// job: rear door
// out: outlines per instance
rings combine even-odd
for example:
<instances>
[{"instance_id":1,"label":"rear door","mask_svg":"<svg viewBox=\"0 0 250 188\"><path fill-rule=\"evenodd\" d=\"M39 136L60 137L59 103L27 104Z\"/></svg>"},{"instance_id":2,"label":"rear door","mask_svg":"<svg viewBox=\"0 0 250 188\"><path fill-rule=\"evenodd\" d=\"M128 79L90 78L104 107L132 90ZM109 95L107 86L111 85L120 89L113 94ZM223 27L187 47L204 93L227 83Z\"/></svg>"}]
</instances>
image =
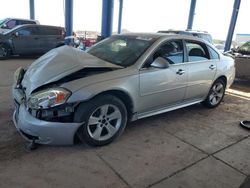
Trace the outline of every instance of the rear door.
<instances>
[{"instance_id":1,"label":"rear door","mask_svg":"<svg viewBox=\"0 0 250 188\"><path fill-rule=\"evenodd\" d=\"M62 32L61 28L57 27L53 27L41 26L39 28L40 42L41 52L44 53L45 53L54 48L57 47L58 44L63 41Z\"/></svg>"},{"instance_id":2,"label":"rear door","mask_svg":"<svg viewBox=\"0 0 250 188\"><path fill-rule=\"evenodd\" d=\"M210 88L215 76L217 68L217 62L220 60L211 58L210 54L209 49L206 44L196 41L191 41L187 40L185 41L185 45L187 52L188 58L188 62L186 63L188 71L188 85L185 100L195 100L204 98L207 94Z\"/></svg>"}]
</instances>

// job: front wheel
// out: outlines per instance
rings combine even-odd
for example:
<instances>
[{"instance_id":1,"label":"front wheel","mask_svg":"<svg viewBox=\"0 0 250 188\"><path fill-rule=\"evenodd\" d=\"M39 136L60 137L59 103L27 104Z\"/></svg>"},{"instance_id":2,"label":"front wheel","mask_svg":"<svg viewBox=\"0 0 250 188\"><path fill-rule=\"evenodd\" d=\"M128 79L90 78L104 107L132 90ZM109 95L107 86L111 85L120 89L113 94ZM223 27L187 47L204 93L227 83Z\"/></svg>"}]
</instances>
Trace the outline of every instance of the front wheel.
<instances>
[{"instance_id":1,"label":"front wheel","mask_svg":"<svg viewBox=\"0 0 250 188\"><path fill-rule=\"evenodd\" d=\"M100 146L105 145L110 143L122 133L126 125L127 121L127 111L125 106L122 101L118 98L114 96L110 95L104 95L97 97L90 101L86 103L81 104L78 108L75 115L75 121L84 122L84 123L78 131L77 133L81 140L84 140L87 144L95 146Z\"/></svg>"},{"instance_id":2,"label":"front wheel","mask_svg":"<svg viewBox=\"0 0 250 188\"><path fill-rule=\"evenodd\" d=\"M0 60L8 59L10 55L10 48L8 46L4 44L0 44Z\"/></svg>"},{"instance_id":3,"label":"front wheel","mask_svg":"<svg viewBox=\"0 0 250 188\"><path fill-rule=\"evenodd\" d=\"M215 81L211 88L205 101L202 102L202 104L203 104L207 107L212 108L217 107L221 102L224 96L225 92L226 85L224 81L221 79L219 79Z\"/></svg>"}]
</instances>

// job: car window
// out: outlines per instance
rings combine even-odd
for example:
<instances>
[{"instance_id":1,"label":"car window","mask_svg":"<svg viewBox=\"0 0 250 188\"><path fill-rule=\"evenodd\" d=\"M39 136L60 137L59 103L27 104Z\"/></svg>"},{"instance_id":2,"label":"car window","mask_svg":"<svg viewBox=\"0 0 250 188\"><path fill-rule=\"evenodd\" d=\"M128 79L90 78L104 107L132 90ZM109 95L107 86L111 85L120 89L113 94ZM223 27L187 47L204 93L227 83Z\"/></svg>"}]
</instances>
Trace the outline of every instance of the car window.
<instances>
[{"instance_id":1,"label":"car window","mask_svg":"<svg viewBox=\"0 0 250 188\"><path fill-rule=\"evenodd\" d=\"M131 65L135 63L138 58L152 45L155 40L155 38L148 37L134 36L113 36L96 44L88 50L86 51L90 54L108 62L126 67Z\"/></svg>"},{"instance_id":2,"label":"car window","mask_svg":"<svg viewBox=\"0 0 250 188\"><path fill-rule=\"evenodd\" d=\"M26 29L22 29L17 32L19 36L29 36L34 34L34 30L31 28L24 28Z\"/></svg>"},{"instance_id":3,"label":"car window","mask_svg":"<svg viewBox=\"0 0 250 188\"><path fill-rule=\"evenodd\" d=\"M210 59L210 58L206 45L202 43L190 41L186 41L186 45L188 57L188 61L191 62L198 61L202 61Z\"/></svg>"},{"instance_id":4,"label":"car window","mask_svg":"<svg viewBox=\"0 0 250 188\"><path fill-rule=\"evenodd\" d=\"M11 20L7 22L6 25L8 29L12 29L12 28L16 27L17 23L17 21L15 20Z\"/></svg>"},{"instance_id":5,"label":"car window","mask_svg":"<svg viewBox=\"0 0 250 188\"><path fill-rule=\"evenodd\" d=\"M156 59L158 57L162 57L167 60L170 64L175 64L182 63L183 61L184 54L183 51L183 44L181 40L176 40L178 41L171 41L164 44L160 46L158 50L154 53L154 57L152 58Z\"/></svg>"},{"instance_id":6,"label":"car window","mask_svg":"<svg viewBox=\"0 0 250 188\"><path fill-rule=\"evenodd\" d=\"M210 59L219 59L220 58L218 53L212 48L209 46L207 46L209 50L210 55Z\"/></svg>"}]
</instances>

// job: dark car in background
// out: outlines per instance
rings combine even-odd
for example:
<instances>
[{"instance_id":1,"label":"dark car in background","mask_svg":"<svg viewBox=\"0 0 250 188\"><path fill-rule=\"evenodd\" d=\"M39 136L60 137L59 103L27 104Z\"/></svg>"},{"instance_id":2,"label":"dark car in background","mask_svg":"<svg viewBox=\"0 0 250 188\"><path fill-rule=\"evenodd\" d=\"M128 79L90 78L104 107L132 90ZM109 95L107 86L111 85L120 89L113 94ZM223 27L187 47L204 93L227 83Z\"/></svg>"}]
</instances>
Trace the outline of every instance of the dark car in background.
<instances>
[{"instance_id":1,"label":"dark car in background","mask_svg":"<svg viewBox=\"0 0 250 188\"><path fill-rule=\"evenodd\" d=\"M38 55L43 54L54 48L64 45L65 30L61 27L42 25L29 24L25 25L18 26L11 30L0 35L0 59L6 59L12 55Z\"/></svg>"},{"instance_id":2,"label":"dark car in background","mask_svg":"<svg viewBox=\"0 0 250 188\"><path fill-rule=\"evenodd\" d=\"M12 29L19 25L30 24L38 24L40 23L36 20L28 19L12 18L6 18L2 20L0 20L0 33L3 33L10 30L11 29Z\"/></svg>"},{"instance_id":3,"label":"dark car in background","mask_svg":"<svg viewBox=\"0 0 250 188\"><path fill-rule=\"evenodd\" d=\"M163 31L158 31L158 33L163 33L176 34L187 35L197 37L202 39L210 43L211 44L213 44L212 36L207 32L206 31L202 31L188 30L161 30Z\"/></svg>"},{"instance_id":4,"label":"dark car in background","mask_svg":"<svg viewBox=\"0 0 250 188\"><path fill-rule=\"evenodd\" d=\"M231 52L235 59L236 72L236 76L237 78L250 80L250 41L248 41L241 46L236 49L232 49L232 51Z\"/></svg>"}]
</instances>

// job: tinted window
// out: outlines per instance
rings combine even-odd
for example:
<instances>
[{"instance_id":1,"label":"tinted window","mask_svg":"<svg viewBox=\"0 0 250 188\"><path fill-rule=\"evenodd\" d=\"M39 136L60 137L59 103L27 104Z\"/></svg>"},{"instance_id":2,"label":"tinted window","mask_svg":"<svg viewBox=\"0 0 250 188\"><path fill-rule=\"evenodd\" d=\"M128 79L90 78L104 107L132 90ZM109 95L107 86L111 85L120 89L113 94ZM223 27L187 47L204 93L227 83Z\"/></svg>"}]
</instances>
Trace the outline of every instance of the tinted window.
<instances>
[{"instance_id":1,"label":"tinted window","mask_svg":"<svg viewBox=\"0 0 250 188\"><path fill-rule=\"evenodd\" d=\"M26 29L22 29L18 31L18 35L21 36L29 36L34 34L34 30L31 28L24 28Z\"/></svg>"},{"instance_id":2,"label":"tinted window","mask_svg":"<svg viewBox=\"0 0 250 188\"><path fill-rule=\"evenodd\" d=\"M155 39L150 37L132 36L114 36L100 42L96 45L90 48L87 52L99 58L112 63L126 67L127 66L134 64L139 57L152 45L155 40Z\"/></svg>"},{"instance_id":3,"label":"tinted window","mask_svg":"<svg viewBox=\"0 0 250 188\"><path fill-rule=\"evenodd\" d=\"M154 55L154 59L160 56L161 57L165 58L170 64L175 64L182 63L183 61L183 46L182 41L171 41L164 44L156 51Z\"/></svg>"},{"instance_id":4,"label":"tinted window","mask_svg":"<svg viewBox=\"0 0 250 188\"><path fill-rule=\"evenodd\" d=\"M16 20L11 20L7 22L6 25L8 29L12 29L13 28L17 25Z\"/></svg>"},{"instance_id":5,"label":"tinted window","mask_svg":"<svg viewBox=\"0 0 250 188\"><path fill-rule=\"evenodd\" d=\"M215 50L208 46L208 47L210 54L210 59L219 59L219 55Z\"/></svg>"},{"instance_id":6,"label":"tinted window","mask_svg":"<svg viewBox=\"0 0 250 188\"><path fill-rule=\"evenodd\" d=\"M202 61L210 59L209 56L209 55L206 45L202 43L197 42L187 41L186 44L187 51L188 57L189 62L198 61Z\"/></svg>"}]
</instances>

